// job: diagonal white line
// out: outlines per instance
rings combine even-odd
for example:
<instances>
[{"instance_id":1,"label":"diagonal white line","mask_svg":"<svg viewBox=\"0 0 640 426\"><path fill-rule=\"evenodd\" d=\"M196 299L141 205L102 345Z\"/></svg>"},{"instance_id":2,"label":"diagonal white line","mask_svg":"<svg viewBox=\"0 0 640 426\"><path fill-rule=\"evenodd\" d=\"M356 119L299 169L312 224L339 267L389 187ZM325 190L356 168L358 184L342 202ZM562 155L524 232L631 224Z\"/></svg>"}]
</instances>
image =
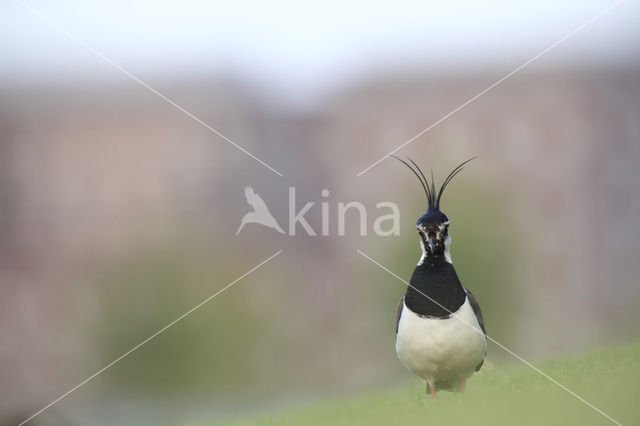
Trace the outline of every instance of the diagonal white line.
<instances>
[{"instance_id":1,"label":"diagonal white line","mask_svg":"<svg viewBox=\"0 0 640 426\"><path fill-rule=\"evenodd\" d=\"M597 14L586 22L576 28L554 43L540 52L536 55L504 76L500 79L453 110L394 149L355 175L358 177L366 172L390 156L403 148L465 107L473 102L486 93L548 52L580 31L597 20L602 16L613 9L618 6L626 0L617 0L617 1Z\"/></svg>"},{"instance_id":2,"label":"diagonal white line","mask_svg":"<svg viewBox=\"0 0 640 426\"><path fill-rule=\"evenodd\" d=\"M21 422L18 426L23 425L49 408L109 368L148 342L155 337L162 333L175 324L235 284L239 281L271 260L284 251L281 249L271 256L258 264L242 275L237 278L227 285L187 311L160 329L156 332L139 343L105 366L91 375L81 382L67 391L63 394Z\"/></svg>"},{"instance_id":3,"label":"diagonal white line","mask_svg":"<svg viewBox=\"0 0 640 426\"><path fill-rule=\"evenodd\" d=\"M617 425L622 426L622 424L608 415L597 407L580 396L535 366L531 363L488 335L485 335L487 339L495 344L540 374L544 377L587 405ZM358 249L355 251L370 261L422 295L455 317L462 322L481 334L482 331L446 308L442 305L430 297L413 286L408 282L387 268Z\"/></svg>"},{"instance_id":4,"label":"diagonal white line","mask_svg":"<svg viewBox=\"0 0 640 426\"><path fill-rule=\"evenodd\" d=\"M162 99L206 128L232 145L258 162L278 175L282 176L284 175L239 145L234 142L199 118L156 90L112 60L85 43L72 33L59 25L43 14L21 0L14 0L19 4L33 14L46 22L51 26L71 39L86 49L135 81Z\"/></svg>"}]
</instances>

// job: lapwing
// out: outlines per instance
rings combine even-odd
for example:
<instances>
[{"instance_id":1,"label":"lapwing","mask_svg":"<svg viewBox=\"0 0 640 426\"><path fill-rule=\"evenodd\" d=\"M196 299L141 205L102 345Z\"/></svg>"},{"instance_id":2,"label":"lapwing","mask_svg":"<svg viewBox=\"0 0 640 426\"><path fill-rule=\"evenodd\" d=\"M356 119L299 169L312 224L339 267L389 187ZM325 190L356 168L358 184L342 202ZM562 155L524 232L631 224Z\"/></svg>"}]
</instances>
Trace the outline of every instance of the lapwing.
<instances>
[{"instance_id":1,"label":"lapwing","mask_svg":"<svg viewBox=\"0 0 640 426\"><path fill-rule=\"evenodd\" d=\"M471 159L459 165L447 177L437 193L432 172L430 182L415 162L409 159L413 167L402 159L394 157L410 168L422 185L428 202L427 211L416 221L422 253L397 311L396 338L396 353L402 364L412 372L426 381L427 391L437 400L436 392L440 390L463 391L467 379L481 368L485 360L487 347L485 326L479 304L471 292L462 285L453 266L450 253L451 238L449 234L450 219L440 209L441 197L446 187Z\"/></svg>"}]
</instances>

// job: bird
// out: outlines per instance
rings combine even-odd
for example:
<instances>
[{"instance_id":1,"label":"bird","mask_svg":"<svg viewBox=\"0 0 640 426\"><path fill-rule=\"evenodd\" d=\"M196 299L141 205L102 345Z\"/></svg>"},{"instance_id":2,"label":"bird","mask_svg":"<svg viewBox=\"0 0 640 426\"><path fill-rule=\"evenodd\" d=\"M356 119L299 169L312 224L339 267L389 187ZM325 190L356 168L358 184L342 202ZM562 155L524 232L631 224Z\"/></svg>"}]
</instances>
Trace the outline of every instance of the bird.
<instances>
[{"instance_id":1,"label":"bird","mask_svg":"<svg viewBox=\"0 0 640 426\"><path fill-rule=\"evenodd\" d=\"M236 237L247 223L257 223L270 228L274 229L280 233L284 234L284 230L279 225L269 210L263 199L254 191L252 187L246 186L244 191L247 203L253 207L253 211L249 212L243 216L241 223L236 233Z\"/></svg>"},{"instance_id":2,"label":"bird","mask_svg":"<svg viewBox=\"0 0 640 426\"><path fill-rule=\"evenodd\" d=\"M482 367L487 353L487 342L485 325L481 309L474 295L461 284L453 265L450 252L451 238L449 232L450 218L440 210L440 202L445 188L472 158L462 163L449 174L437 193L432 170L430 182L414 161L408 158L415 169L405 161L395 156L414 173L423 187L427 200L427 211L417 219L416 225L422 252L397 311L395 351L400 361L406 368L426 382L426 391L437 402L437 391L464 391L466 380Z\"/></svg>"}]
</instances>

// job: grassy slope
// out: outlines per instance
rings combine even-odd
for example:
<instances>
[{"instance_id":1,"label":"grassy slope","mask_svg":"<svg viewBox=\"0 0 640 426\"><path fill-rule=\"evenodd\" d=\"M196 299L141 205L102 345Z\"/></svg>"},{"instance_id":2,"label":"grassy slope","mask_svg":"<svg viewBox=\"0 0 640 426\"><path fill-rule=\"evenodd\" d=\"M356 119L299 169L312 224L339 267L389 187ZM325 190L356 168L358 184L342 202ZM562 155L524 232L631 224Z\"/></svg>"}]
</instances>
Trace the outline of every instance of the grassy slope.
<instances>
[{"instance_id":1,"label":"grassy slope","mask_svg":"<svg viewBox=\"0 0 640 426\"><path fill-rule=\"evenodd\" d=\"M465 394L439 393L440 401L435 405L424 393L422 385L416 381L410 386L348 399L328 402L271 417L242 422L237 426L297 425L357 425L368 426L397 424L402 425L541 425L601 425L614 424L588 406L546 379L525 365L508 369L484 370L469 380ZM640 342L620 347L600 350L577 356L540 363L538 367L624 425L640 425Z\"/></svg>"}]
</instances>

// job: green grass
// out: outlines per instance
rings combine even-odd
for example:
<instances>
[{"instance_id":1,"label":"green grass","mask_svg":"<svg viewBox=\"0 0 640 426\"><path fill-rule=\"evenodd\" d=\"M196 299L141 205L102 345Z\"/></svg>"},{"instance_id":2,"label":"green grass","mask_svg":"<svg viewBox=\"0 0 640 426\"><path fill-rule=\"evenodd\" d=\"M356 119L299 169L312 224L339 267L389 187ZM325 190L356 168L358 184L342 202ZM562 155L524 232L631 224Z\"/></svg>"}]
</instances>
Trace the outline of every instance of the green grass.
<instances>
[{"instance_id":1,"label":"green grass","mask_svg":"<svg viewBox=\"0 0 640 426\"><path fill-rule=\"evenodd\" d=\"M408 386L347 399L331 401L267 417L233 423L237 426L304 425L361 426L390 425L536 425L606 425L614 423L590 407L528 367L523 365L504 369L488 368L468 380L465 394L439 393L439 402L435 403L425 395L422 383L417 380ZM540 363L538 367L567 387L624 425L640 425L640 342L620 347L603 349L579 355Z\"/></svg>"}]
</instances>

